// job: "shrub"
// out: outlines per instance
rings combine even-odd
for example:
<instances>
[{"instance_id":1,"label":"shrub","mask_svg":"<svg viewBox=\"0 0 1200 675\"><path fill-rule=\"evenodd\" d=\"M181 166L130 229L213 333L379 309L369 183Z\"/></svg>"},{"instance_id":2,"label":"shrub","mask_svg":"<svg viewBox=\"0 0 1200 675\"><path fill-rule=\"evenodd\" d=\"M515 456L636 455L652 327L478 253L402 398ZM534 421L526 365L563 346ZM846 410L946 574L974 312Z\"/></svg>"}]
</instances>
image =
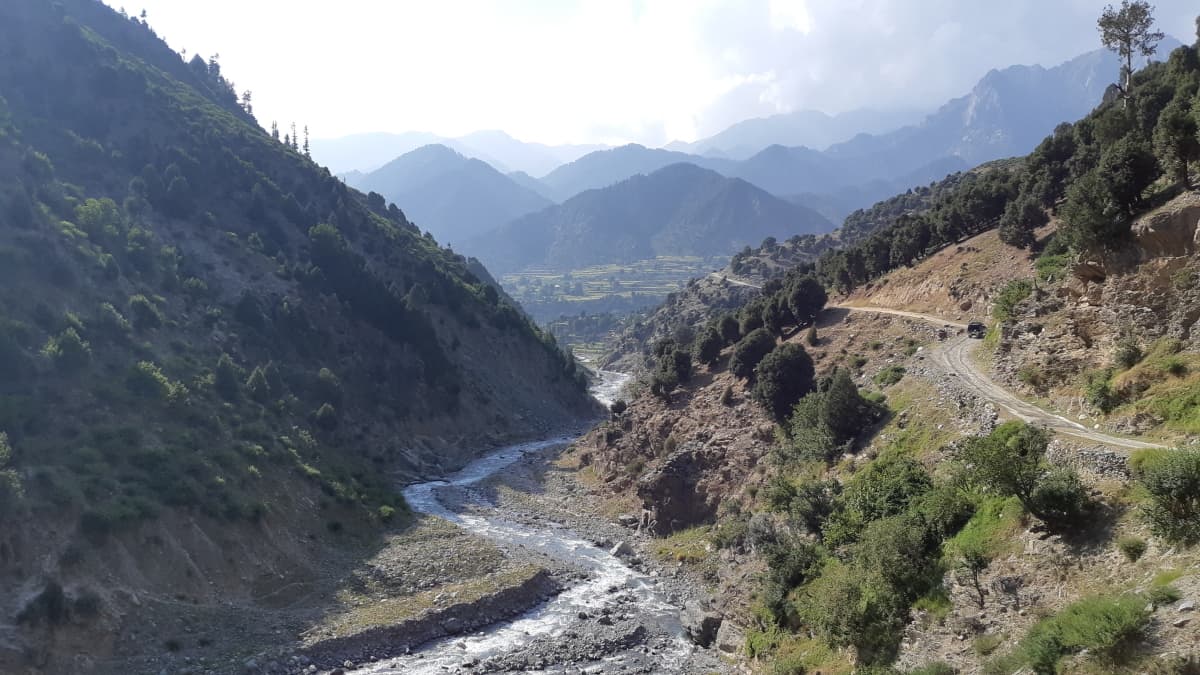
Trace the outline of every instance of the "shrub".
<instances>
[{"instance_id":1,"label":"shrub","mask_svg":"<svg viewBox=\"0 0 1200 675\"><path fill-rule=\"evenodd\" d=\"M1167 605L1176 602L1182 598L1182 593L1175 587L1168 585L1160 585L1158 586L1152 586L1147 592L1147 600L1156 607Z\"/></svg>"},{"instance_id":2,"label":"shrub","mask_svg":"<svg viewBox=\"0 0 1200 675\"><path fill-rule=\"evenodd\" d=\"M1075 524L1081 521L1090 504L1086 490L1078 476L1073 470L1065 468L1055 468L1044 475L1038 482L1031 496L1032 501L1035 506L1033 512L1044 520L1057 525Z\"/></svg>"},{"instance_id":3,"label":"shrub","mask_svg":"<svg viewBox=\"0 0 1200 675\"><path fill-rule=\"evenodd\" d=\"M715 327L709 326L700 332L693 344L693 355L696 361L712 366L716 364L719 359L721 351L724 346L724 339Z\"/></svg>"},{"instance_id":4,"label":"shrub","mask_svg":"<svg viewBox=\"0 0 1200 675\"><path fill-rule=\"evenodd\" d=\"M819 346L819 339L816 328L816 324L815 322L807 329L805 336L805 342L810 346Z\"/></svg>"},{"instance_id":5,"label":"shrub","mask_svg":"<svg viewBox=\"0 0 1200 675\"><path fill-rule=\"evenodd\" d=\"M901 380L906 373L905 367L893 365L886 368L878 372L873 379L876 384L881 387L889 386L895 384Z\"/></svg>"},{"instance_id":6,"label":"shrub","mask_svg":"<svg viewBox=\"0 0 1200 675\"><path fill-rule=\"evenodd\" d=\"M242 371L234 363L232 359L227 353L223 353L218 360L214 376L214 390L222 397L230 401L236 401L240 395Z\"/></svg>"},{"instance_id":7,"label":"shrub","mask_svg":"<svg viewBox=\"0 0 1200 675\"><path fill-rule=\"evenodd\" d=\"M1032 283L1027 280L1013 280L1008 283L997 295L993 305L993 317L1002 322L1011 320L1016 306L1030 295L1033 289Z\"/></svg>"},{"instance_id":8,"label":"shrub","mask_svg":"<svg viewBox=\"0 0 1200 675\"><path fill-rule=\"evenodd\" d=\"M394 507L385 504L380 506L378 509L378 515L381 521L385 522L389 522L394 518L395 512Z\"/></svg>"},{"instance_id":9,"label":"shrub","mask_svg":"<svg viewBox=\"0 0 1200 675\"><path fill-rule=\"evenodd\" d=\"M1087 373L1084 398L1088 404L1105 414L1109 413L1119 405L1120 401L1119 395L1111 386L1111 378L1112 374L1110 370L1098 370Z\"/></svg>"},{"instance_id":10,"label":"shrub","mask_svg":"<svg viewBox=\"0 0 1200 675\"><path fill-rule=\"evenodd\" d=\"M1114 350L1113 359L1114 364L1123 369L1130 369L1143 359L1143 352L1139 345L1131 338L1126 338L1119 341L1116 345Z\"/></svg>"},{"instance_id":11,"label":"shrub","mask_svg":"<svg viewBox=\"0 0 1200 675\"><path fill-rule=\"evenodd\" d=\"M736 377L747 379L753 375L755 368L763 358L775 348L776 341L774 335L762 328L751 330L734 346L730 360L730 370Z\"/></svg>"},{"instance_id":12,"label":"shrub","mask_svg":"<svg viewBox=\"0 0 1200 675\"><path fill-rule=\"evenodd\" d=\"M1155 534L1169 541L1190 544L1200 541L1200 450L1180 450L1162 453L1142 461L1137 468L1137 478L1149 495L1151 501L1141 510Z\"/></svg>"},{"instance_id":13,"label":"shrub","mask_svg":"<svg viewBox=\"0 0 1200 675\"><path fill-rule=\"evenodd\" d=\"M1049 441L1049 433L1043 428L1031 426L1019 421L1003 423L987 436L971 438L962 444L959 457L967 466L966 476L974 483L999 495L1016 497L1027 510L1048 523L1056 526L1074 523L1088 507L1086 493L1075 472L1065 469L1055 469L1047 472L1043 460Z\"/></svg>"},{"instance_id":14,"label":"shrub","mask_svg":"<svg viewBox=\"0 0 1200 675\"><path fill-rule=\"evenodd\" d=\"M103 334L111 339L125 339L132 331L132 325L111 303L103 303L100 308L95 321L96 326Z\"/></svg>"},{"instance_id":15,"label":"shrub","mask_svg":"<svg viewBox=\"0 0 1200 675\"><path fill-rule=\"evenodd\" d=\"M340 404L343 394L343 389L341 381L332 371L327 368L321 368L318 373L317 380L318 394L322 397L323 401L336 404Z\"/></svg>"},{"instance_id":16,"label":"shrub","mask_svg":"<svg viewBox=\"0 0 1200 675\"><path fill-rule=\"evenodd\" d=\"M163 318L161 313L154 303L143 295L139 294L131 297L128 302L134 326L139 330L145 330L159 328L163 323Z\"/></svg>"},{"instance_id":17,"label":"shrub","mask_svg":"<svg viewBox=\"0 0 1200 675\"><path fill-rule=\"evenodd\" d=\"M49 339L41 352L49 358L60 372L69 373L75 373L85 368L90 362L92 354L90 344L81 339L75 328L69 327L57 336Z\"/></svg>"},{"instance_id":18,"label":"shrub","mask_svg":"<svg viewBox=\"0 0 1200 675\"><path fill-rule=\"evenodd\" d=\"M339 423L338 415L336 409L328 403L325 403L316 410L313 415L314 424L319 428L325 431L333 431L338 427Z\"/></svg>"},{"instance_id":19,"label":"shrub","mask_svg":"<svg viewBox=\"0 0 1200 675\"><path fill-rule=\"evenodd\" d=\"M755 369L755 383L753 394L756 401L770 412L777 421L783 421L798 401L814 387L814 368L812 360L801 345L793 343L784 343L773 350L762 359Z\"/></svg>"},{"instance_id":20,"label":"shrub","mask_svg":"<svg viewBox=\"0 0 1200 675\"><path fill-rule=\"evenodd\" d=\"M260 403L265 403L270 400L272 389L265 372L263 368L260 366L254 368L246 383L246 390L254 400Z\"/></svg>"},{"instance_id":21,"label":"shrub","mask_svg":"<svg viewBox=\"0 0 1200 675\"><path fill-rule=\"evenodd\" d=\"M733 391L732 387L727 385L723 391L720 398L720 403L725 406L731 405L733 401Z\"/></svg>"},{"instance_id":22,"label":"shrub","mask_svg":"<svg viewBox=\"0 0 1200 675\"><path fill-rule=\"evenodd\" d=\"M1033 626L1017 648L1018 658L1038 673L1052 673L1063 656L1086 649L1091 653L1110 660L1117 660L1126 648L1140 638L1149 618L1144 599L1133 594L1115 597L1095 596L1081 600L1065 608L1057 614L1043 619Z\"/></svg>"},{"instance_id":23,"label":"shrub","mask_svg":"<svg viewBox=\"0 0 1200 675\"><path fill-rule=\"evenodd\" d=\"M1143 539L1133 536L1124 536L1119 539L1117 543L1117 548L1126 558L1129 562L1137 562L1147 549L1147 543Z\"/></svg>"},{"instance_id":24,"label":"shrub","mask_svg":"<svg viewBox=\"0 0 1200 675\"><path fill-rule=\"evenodd\" d=\"M616 399L610 406L610 412L615 415L622 415L628 408L628 403L623 399Z\"/></svg>"},{"instance_id":25,"label":"shrub","mask_svg":"<svg viewBox=\"0 0 1200 675\"><path fill-rule=\"evenodd\" d=\"M164 400L169 396L172 389L172 385L168 378L163 374L158 366L151 362L141 361L127 371L125 382L127 389L132 393L138 396Z\"/></svg>"},{"instance_id":26,"label":"shrub","mask_svg":"<svg viewBox=\"0 0 1200 675\"><path fill-rule=\"evenodd\" d=\"M718 330L723 340L725 345L735 344L741 337L740 325L736 317L732 314L723 314L718 323Z\"/></svg>"}]
</instances>

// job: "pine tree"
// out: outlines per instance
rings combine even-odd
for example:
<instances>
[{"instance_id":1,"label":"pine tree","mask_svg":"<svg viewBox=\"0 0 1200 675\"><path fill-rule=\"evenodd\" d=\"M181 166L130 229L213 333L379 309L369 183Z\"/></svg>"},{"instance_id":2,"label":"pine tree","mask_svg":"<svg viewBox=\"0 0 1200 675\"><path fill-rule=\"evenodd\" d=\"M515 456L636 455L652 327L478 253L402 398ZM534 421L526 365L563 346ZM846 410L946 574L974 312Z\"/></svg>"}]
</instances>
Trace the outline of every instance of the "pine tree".
<instances>
[{"instance_id":1,"label":"pine tree","mask_svg":"<svg viewBox=\"0 0 1200 675\"><path fill-rule=\"evenodd\" d=\"M303 152L306 157L311 158L309 142L309 130L306 124L304 127L304 133Z\"/></svg>"},{"instance_id":2,"label":"pine tree","mask_svg":"<svg viewBox=\"0 0 1200 675\"><path fill-rule=\"evenodd\" d=\"M1108 49L1117 53L1124 62L1122 69L1123 82L1120 86L1127 103L1132 88L1133 60L1135 54L1148 57L1155 54L1157 43L1165 37L1161 31L1153 31L1153 7L1143 0L1122 0L1121 7L1117 9L1110 5L1106 7L1098 21L1102 44Z\"/></svg>"},{"instance_id":3,"label":"pine tree","mask_svg":"<svg viewBox=\"0 0 1200 675\"><path fill-rule=\"evenodd\" d=\"M299 144L297 131L296 125L293 121L291 124L291 135L290 133L291 141L291 148L295 151L299 151Z\"/></svg>"},{"instance_id":4,"label":"pine tree","mask_svg":"<svg viewBox=\"0 0 1200 675\"><path fill-rule=\"evenodd\" d=\"M280 140L279 130L278 125L276 121L272 121L271 126L271 134L272 138L276 141Z\"/></svg>"},{"instance_id":5,"label":"pine tree","mask_svg":"<svg viewBox=\"0 0 1200 675\"><path fill-rule=\"evenodd\" d=\"M241 103L241 106L246 113L251 115L253 114L252 99L252 93L249 89L243 92Z\"/></svg>"}]
</instances>

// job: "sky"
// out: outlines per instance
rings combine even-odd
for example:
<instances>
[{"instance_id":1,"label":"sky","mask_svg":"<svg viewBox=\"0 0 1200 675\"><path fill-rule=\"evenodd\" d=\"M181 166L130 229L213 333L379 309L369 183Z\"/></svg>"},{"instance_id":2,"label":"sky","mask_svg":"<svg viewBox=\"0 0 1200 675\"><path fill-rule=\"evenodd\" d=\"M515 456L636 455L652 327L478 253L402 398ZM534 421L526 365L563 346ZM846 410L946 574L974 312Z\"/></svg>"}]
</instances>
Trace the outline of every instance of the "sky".
<instances>
[{"instance_id":1,"label":"sky","mask_svg":"<svg viewBox=\"0 0 1200 675\"><path fill-rule=\"evenodd\" d=\"M427 131L451 137L482 129L501 129L522 140L549 143L637 142L652 145L703 138L743 119L804 109L836 113L859 108L931 110L951 98L965 94L988 70L1018 64L1054 65L1100 46L1095 22L1106 2L1091 0L603 0L109 0L105 2L134 14L146 9L150 24L175 50L219 56L223 72L241 90L251 89L259 122L308 125L314 139L366 132ZM1195 39L1196 6L1192 0L1158 0L1155 14L1160 29L1188 43Z\"/></svg>"}]
</instances>

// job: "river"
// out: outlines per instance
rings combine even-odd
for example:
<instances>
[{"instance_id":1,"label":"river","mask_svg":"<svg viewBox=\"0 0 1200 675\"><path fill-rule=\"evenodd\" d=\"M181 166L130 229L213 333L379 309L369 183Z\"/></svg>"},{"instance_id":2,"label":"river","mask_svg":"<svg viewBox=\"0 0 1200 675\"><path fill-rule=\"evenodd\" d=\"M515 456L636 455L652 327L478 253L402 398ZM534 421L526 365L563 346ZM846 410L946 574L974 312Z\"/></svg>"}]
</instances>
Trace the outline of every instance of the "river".
<instances>
[{"instance_id":1,"label":"river","mask_svg":"<svg viewBox=\"0 0 1200 675\"><path fill-rule=\"evenodd\" d=\"M501 472L528 455L567 446L578 437L572 434L501 448L477 460L445 479L411 485L403 491L407 502L417 512L443 518L471 532L511 546L516 545L535 550L586 572L586 579L522 615L472 635L447 638L426 645L409 656L391 659L352 671L359 674L472 672L475 667L486 671L489 659L510 664L529 659L528 665L504 666L499 672L575 673L582 672L643 672L686 673L695 667L694 646L685 638L679 619L680 607L674 604L662 577L648 575L629 566L622 560L565 528L552 525L540 529L509 521L496 509L451 510L439 498L439 493L449 490L465 491L475 505L491 506L471 491L471 486ZM635 634L657 637L609 649L586 648L588 663L573 663L581 654L573 652L567 662L528 656L537 652L562 655L561 642L605 631L588 619L602 614L618 617L615 630L620 631L622 623L634 627ZM624 374L601 371L592 386L593 396L607 406L619 395L628 379Z\"/></svg>"}]
</instances>

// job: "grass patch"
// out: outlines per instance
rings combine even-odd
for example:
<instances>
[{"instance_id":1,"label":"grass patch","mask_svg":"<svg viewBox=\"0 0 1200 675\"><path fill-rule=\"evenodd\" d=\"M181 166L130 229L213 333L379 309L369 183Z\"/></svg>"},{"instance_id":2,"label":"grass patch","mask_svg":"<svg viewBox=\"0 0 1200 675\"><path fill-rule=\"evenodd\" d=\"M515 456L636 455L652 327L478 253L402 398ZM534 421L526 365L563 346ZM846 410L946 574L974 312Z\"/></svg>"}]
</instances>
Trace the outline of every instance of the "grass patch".
<instances>
[{"instance_id":1,"label":"grass patch","mask_svg":"<svg viewBox=\"0 0 1200 675\"><path fill-rule=\"evenodd\" d=\"M1151 581L1151 588L1165 587L1182 577L1186 572L1180 569L1173 568L1158 572Z\"/></svg>"},{"instance_id":2,"label":"grass patch","mask_svg":"<svg viewBox=\"0 0 1200 675\"><path fill-rule=\"evenodd\" d=\"M873 380L877 386L882 387L890 386L896 384L903 378L906 373L906 369L902 366L892 365L881 370L874 376Z\"/></svg>"},{"instance_id":3,"label":"grass patch","mask_svg":"<svg viewBox=\"0 0 1200 675\"><path fill-rule=\"evenodd\" d=\"M706 526L700 526L674 533L655 545L655 554L665 559L690 564L702 563L710 554L709 549L711 545L710 528Z\"/></svg>"},{"instance_id":4,"label":"grass patch","mask_svg":"<svg viewBox=\"0 0 1200 675\"><path fill-rule=\"evenodd\" d=\"M914 610L927 612L932 619L939 620L946 618L953 608L953 603L945 587L939 585L915 601L912 606Z\"/></svg>"},{"instance_id":5,"label":"grass patch","mask_svg":"<svg viewBox=\"0 0 1200 675\"><path fill-rule=\"evenodd\" d=\"M1124 536L1119 539L1117 543L1117 547L1129 562L1136 562L1145 552L1147 548L1147 542L1139 537L1131 536Z\"/></svg>"},{"instance_id":6,"label":"grass patch","mask_svg":"<svg viewBox=\"0 0 1200 675\"><path fill-rule=\"evenodd\" d=\"M822 642L817 640L790 636L776 641L772 668L767 672L773 675L801 675L818 672L830 675L848 675L855 670L845 656Z\"/></svg>"},{"instance_id":7,"label":"grass patch","mask_svg":"<svg viewBox=\"0 0 1200 675\"><path fill-rule=\"evenodd\" d=\"M1071 604L1056 614L1043 619L1032 627L1012 654L990 663L987 672L994 673L1010 673L1026 666L1039 673L1054 673L1061 658L1086 649L1090 656L1108 665L1124 660L1133 644L1141 637L1149 619L1145 597L1130 594L1119 596L1092 596Z\"/></svg>"},{"instance_id":8,"label":"grass patch","mask_svg":"<svg viewBox=\"0 0 1200 675\"><path fill-rule=\"evenodd\" d=\"M1016 307L1032 293L1033 285L1030 280L1012 280L1003 287L996 297L993 306L993 317L1000 322L1010 321L1014 318L1013 313Z\"/></svg>"},{"instance_id":9,"label":"grass patch","mask_svg":"<svg viewBox=\"0 0 1200 675\"><path fill-rule=\"evenodd\" d=\"M990 558L994 558L1005 552L1012 544L1012 536L1021 529L1024 510L1017 498L988 497L982 501L969 521L955 536L945 542L944 549L947 556L955 556L965 551L980 551Z\"/></svg>"}]
</instances>

